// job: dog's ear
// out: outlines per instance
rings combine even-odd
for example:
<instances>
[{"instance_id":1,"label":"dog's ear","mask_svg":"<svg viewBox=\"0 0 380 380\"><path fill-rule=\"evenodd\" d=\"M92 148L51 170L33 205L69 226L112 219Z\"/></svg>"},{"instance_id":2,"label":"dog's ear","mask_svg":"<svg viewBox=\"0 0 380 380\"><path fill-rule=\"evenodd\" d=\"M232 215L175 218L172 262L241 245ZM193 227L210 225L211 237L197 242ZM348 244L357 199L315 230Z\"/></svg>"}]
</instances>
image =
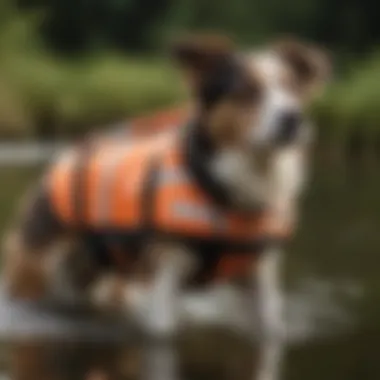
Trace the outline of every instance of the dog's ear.
<instances>
[{"instance_id":1,"label":"dog's ear","mask_svg":"<svg viewBox=\"0 0 380 380\"><path fill-rule=\"evenodd\" d=\"M319 47L298 40L291 37L288 37L274 43L273 46L274 51L288 64L294 73L297 83L301 89L308 93L313 93L317 89L321 89L327 83L330 78L332 69L330 58L325 50Z\"/></svg>"},{"instance_id":2,"label":"dog's ear","mask_svg":"<svg viewBox=\"0 0 380 380\"><path fill-rule=\"evenodd\" d=\"M197 86L205 76L209 74L220 62L228 60L234 51L234 45L230 39L222 35L216 34L202 34L198 35L191 35L180 38L172 43L170 49L171 56L183 72L186 77L190 82L191 87Z\"/></svg>"}]
</instances>

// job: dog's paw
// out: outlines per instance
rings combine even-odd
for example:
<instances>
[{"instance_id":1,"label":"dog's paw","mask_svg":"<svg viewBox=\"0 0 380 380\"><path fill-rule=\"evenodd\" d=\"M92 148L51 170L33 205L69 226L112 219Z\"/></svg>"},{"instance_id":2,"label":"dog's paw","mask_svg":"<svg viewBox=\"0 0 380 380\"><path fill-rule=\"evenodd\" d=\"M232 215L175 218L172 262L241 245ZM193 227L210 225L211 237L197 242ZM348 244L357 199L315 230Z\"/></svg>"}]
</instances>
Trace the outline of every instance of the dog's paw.
<instances>
[{"instance_id":1,"label":"dog's paw","mask_svg":"<svg viewBox=\"0 0 380 380\"><path fill-rule=\"evenodd\" d=\"M152 300L152 296L148 289L131 285L125 295L125 310L132 318L142 331L149 337L153 339L167 339L173 336L177 329L178 323L178 319L174 314L170 312L162 305L157 305L157 303Z\"/></svg>"},{"instance_id":2,"label":"dog's paw","mask_svg":"<svg viewBox=\"0 0 380 380\"><path fill-rule=\"evenodd\" d=\"M175 335L178 330L179 323L177 318L164 310L158 310L150 305L146 305L138 311L139 316L136 320L143 333L146 334L149 339L158 340L170 340Z\"/></svg>"}]
</instances>

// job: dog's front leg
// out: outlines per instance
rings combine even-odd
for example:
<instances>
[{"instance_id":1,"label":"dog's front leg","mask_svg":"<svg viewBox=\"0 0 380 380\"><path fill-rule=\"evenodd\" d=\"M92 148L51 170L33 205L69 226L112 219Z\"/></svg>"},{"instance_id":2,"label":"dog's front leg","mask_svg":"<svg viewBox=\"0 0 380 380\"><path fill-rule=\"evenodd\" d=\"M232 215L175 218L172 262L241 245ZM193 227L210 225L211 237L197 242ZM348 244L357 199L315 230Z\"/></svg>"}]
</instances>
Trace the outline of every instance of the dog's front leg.
<instances>
[{"instance_id":1,"label":"dog's front leg","mask_svg":"<svg viewBox=\"0 0 380 380\"><path fill-rule=\"evenodd\" d=\"M281 375L282 359L285 346L285 331L284 308L283 296L281 290L281 264L282 254L280 248L271 248L263 256L252 276L253 291L255 299L255 306L254 308L255 318L259 325L254 327L258 329L259 347L259 355L258 368L256 369L254 378L258 380L278 380Z\"/></svg>"},{"instance_id":2,"label":"dog's front leg","mask_svg":"<svg viewBox=\"0 0 380 380\"><path fill-rule=\"evenodd\" d=\"M179 326L179 304L180 289L185 277L189 270L190 263L189 258L189 253L181 247L173 246L164 246L154 251L155 273L152 281L145 323L145 328L154 341L147 344L146 348L145 379L150 380L171 380L177 378L177 362L175 345L172 340Z\"/></svg>"}]
</instances>

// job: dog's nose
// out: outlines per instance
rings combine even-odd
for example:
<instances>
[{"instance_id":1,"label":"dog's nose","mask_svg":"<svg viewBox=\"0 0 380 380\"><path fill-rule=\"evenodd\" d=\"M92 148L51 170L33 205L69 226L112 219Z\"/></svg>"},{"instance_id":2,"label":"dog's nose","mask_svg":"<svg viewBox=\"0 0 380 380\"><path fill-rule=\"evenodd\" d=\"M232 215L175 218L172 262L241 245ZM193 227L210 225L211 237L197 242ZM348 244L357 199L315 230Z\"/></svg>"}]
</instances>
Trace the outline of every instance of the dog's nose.
<instances>
[{"instance_id":1,"label":"dog's nose","mask_svg":"<svg viewBox=\"0 0 380 380\"><path fill-rule=\"evenodd\" d=\"M279 119L278 125L277 142L284 144L289 143L295 140L299 134L299 130L303 122L303 115L298 111L287 111L282 113Z\"/></svg>"}]
</instances>

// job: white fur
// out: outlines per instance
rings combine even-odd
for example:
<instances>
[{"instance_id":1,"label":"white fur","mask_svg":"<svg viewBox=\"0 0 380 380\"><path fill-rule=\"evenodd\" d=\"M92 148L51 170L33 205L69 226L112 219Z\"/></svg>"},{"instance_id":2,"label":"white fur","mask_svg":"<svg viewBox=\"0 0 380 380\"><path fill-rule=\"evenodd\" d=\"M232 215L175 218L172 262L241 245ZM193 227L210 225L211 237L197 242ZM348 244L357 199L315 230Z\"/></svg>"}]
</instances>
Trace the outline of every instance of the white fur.
<instances>
[{"instance_id":1,"label":"white fur","mask_svg":"<svg viewBox=\"0 0 380 380\"><path fill-rule=\"evenodd\" d=\"M227 298L212 296L205 304L196 299L188 299L179 307L177 294L173 288L175 277L178 285L180 280L178 276L180 272L179 266L173 261L166 263L157 277L152 294L155 302L151 303L149 329L153 334L161 337L166 334L172 334L175 328L176 322L173 318L172 313L181 312L182 316L200 322L225 323L232 322L238 326L242 326L243 313L247 313L247 305L253 300L255 307L248 308L251 322L249 326L252 336L260 336L260 359L258 368L253 378L257 380L280 380L282 359L285 347L285 336L286 328L283 316L283 299L281 289L281 263L282 253L280 249L270 249L264 253L262 261L257 269L252 274L252 288L244 304L236 303L232 307ZM305 182L306 165L303 147L293 147L279 152L274 158L266 178L261 178L263 188L271 189L267 194L273 208L279 219L291 219L291 223L295 223L296 206L299 195ZM245 175L242 163L233 155L223 164L224 176L228 171L236 177L240 175L239 184L245 189L251 177ZM173 354L161 355L157 353L150 353L152 364L159 360L165 369L161 375L165 374L171 379L177 379L173 371L168 375L168 370L173 364ZM155 379L160 374L155 370L156 376L147 380Z\"/></svg>"},{"instance_id":2,"label":"white fur","mask_svg":"<svg viewBox=\"0 0 380 380\"><path fill-rule=\"evenodd\" d=\"M248 327L253 337L260 331L261 360L255 380L278 380L281 360L284 347L284 322L282 318L282 298L280 280L282 251L270 249L262 255L263 259L258 268L252 274L252 287L239 302L234 295L216 297L214 293L207 304L200 304L193 299L181 302L180 286L186 275L189 265L184 258L190 255L183 247L174 245L165 247L154 278L149 292L141 288L125 288L124 293L125 309L133 312L149 334L157 338L170 338L176 331L183 319L196 317L201 321L210 321L223 323L231 321L237 325L242 325L242 316L248 313L250 322ZM280 149L274 145L272 140L276 126L276 115L285 109L299 107L297 100L277 83L282 69L281 63L277 58L270 55L257 61L266 84L266 97L260 113L259 122L249 134L257 149L264 148L260 155L264 156L265 165L258 161L258 152L252 149L253 155L236 150L222 150L210 164L214 175L226 185L235 196L237 204L249 206L260 204L268 206L278 220L291 224L295 223L298 199L305 181L306 165L306 151L305 140L301 139L289 147ZM148 380L163 379L168 380L177 379L174 350L167 345L159 349L154 345L147 350L146 376ZM105 279L93 295L94 301L100 304L108 300L111 284ZM235 307L230 307L230 297L237 301Z\"/></svg>"},{"instance_id":3,"label":"white fur","mask_svg":"<svg viewBox=\"0 0 380 380\"><path fill-rule=\"evenodd\" d=\"M273 140L276 130L276 119L283 111L301 109L301 100L282 87L280 80L284 66L277 56L269 54L260 54L253 57L252 66L260 72L266 85L264 102L259 115L259 121L250 132L249 138L258 149L263 149L266 165L254 160L258 157L236 150L228 150L219 152L214 161L210 163L213 174L226 185L236 197L237 204L249 206L260 204L266 205L280 224L295 225L299 198L305 183L305 175L307 171L306 157L308 141L305 137L308 133L301 134L299 139L287 147L276 147ZM193 301L186 304L185 315L190 316L196 314L206 320L211 320L217 316L220 321L225 322L232 309L235 316L247 312L247 305L253 302L255 306L249 308L252 335L260 334L260 358L259 367L254 377L257 380L278 380L280 377L286 327L283 318L283 299L281 291L281 250L272 248L263 253L261 262L252 275L252 286L248 296L251 300L245 302L244 308L224 308L226 300L210 302L205 305ZM151 312L152 322L149 327L155 326L158 336L164 331L172 333L173 319L168 310L175 311L175 297L167 297L174 292L167 284L171 275L162 270L155 283L154 297L156 302ZM167 262L174 272L180 273L174 269L176 264ZM163 282L161 276L167 276L167 280ZM306 124L304 128L307 132L309 128ZM234 317L238 324L240 319ZM160 297L163 301L157 302Z\"/></svg>"},{"instance_id":4,"label":"white fur","mask_svg":"<svg viewBox=\"0 0 380 380\"><path fill-rule=\"evenodd\" d=\"M230 189L230 192L233 196L236 203L241 206L250 206L260 204L267 204L269 200L268 195L268 188L269 182L264 179L258 168L254 168L255 162L252 162L251 157L236 149L228 149L218 153L212 162L210 162L210 168L216 178L222 183Z\"/></svg>"},{"instance_id":5,"label":"white fur","mask_svg":"<svg viewBox=\"0 0 380 380\"><path fill-rule=\"evenodd\" d=\"M252 70L259 75L263 86L263 98L259 113L258 121L255 122L251 131L248 137L250 141L255 144L266 145L271 143L276 134L278 126L277 121L284 111L299 111L302 107L302 99L298 98L285 84L283 79L287 74L287 68L279 57L275 54L271 52L259 52L251 55L251 64Z\"/></svg>"},{"instance_id":6,"label":"white fur","mask_svg":"<svg viewBox=\"0 0 380 380\"><path fill-rule=\"evenodd\" d=\"M266 88L264 101L259 114L259 119L252 130L250 136L252 142L256 144L269 144L276 134L277 130L277 122L284 111L292 110L297 111L299 108L299 104L297 98L283 90L281 87L274 86Z\"/></svg>"}]
</instances>

